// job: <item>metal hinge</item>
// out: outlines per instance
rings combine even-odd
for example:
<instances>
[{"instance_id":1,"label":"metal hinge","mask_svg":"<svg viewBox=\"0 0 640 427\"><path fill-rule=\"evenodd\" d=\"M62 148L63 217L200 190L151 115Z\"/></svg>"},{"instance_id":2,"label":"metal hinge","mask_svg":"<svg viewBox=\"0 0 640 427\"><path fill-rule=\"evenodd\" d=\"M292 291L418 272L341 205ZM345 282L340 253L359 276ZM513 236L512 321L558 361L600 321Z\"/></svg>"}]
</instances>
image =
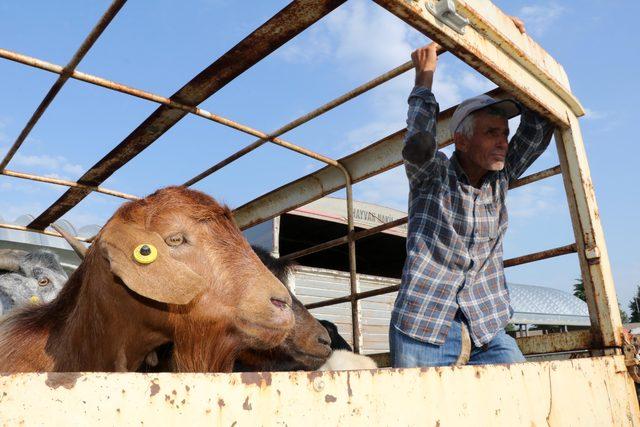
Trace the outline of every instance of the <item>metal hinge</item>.
<instances>
[{"instance_id":1,"label":"metal hinge","mask_svg":"<svg viewBox=\"0 0 640 427\"><path fill-rule=\"evenodd\" d=\"M469 24L469 20L465 18L456 12L455 1L453 0L434 0L430 1L425 1L425 8L443 23L460 34L465 34L465 27Z\"/></svg>"}]
</instances>

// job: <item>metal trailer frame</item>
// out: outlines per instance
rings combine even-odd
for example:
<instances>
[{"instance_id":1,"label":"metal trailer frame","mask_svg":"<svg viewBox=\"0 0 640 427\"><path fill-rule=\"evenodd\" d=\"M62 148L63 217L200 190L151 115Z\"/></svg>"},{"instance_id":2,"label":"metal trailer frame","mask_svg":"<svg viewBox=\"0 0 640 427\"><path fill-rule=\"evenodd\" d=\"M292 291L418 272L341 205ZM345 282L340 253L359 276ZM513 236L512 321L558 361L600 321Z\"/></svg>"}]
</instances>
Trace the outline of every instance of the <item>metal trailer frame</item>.
<instances>
[{"instance_id":1,"label":"metal trailer frame","mask_svg":"<svg viewBox=\"0 0 640 427\"><path fill-rule=\"evenodd\" d=\"M282 139L282 135L369 90L411 69L411 63L407 62L269 133L258 130L196 107L250 67L341 5L346 0L294 0L168 98L75 70L83 57L127 1L115 0L65 67L0 48L0 57L60 75L1 162L1 175L69 187L65 193L26 227L4 224L0 227L58 235L46 229L93 191L133 200L136 196L100 187L105 180L152 143L187 114L193 114L254 136L257 140L184 183L190 186L250 152L269 142L325 163L326 167L274 190L234 210L237 225L245 229L344 188L347 196L348 232L346 236L285 256L294 258L342 244L348 244L350 268L350 296L309 305L309 308L345 302L351 302L354 345L357 352L360 346L359 299L395 291L397 287L359 293L354 241L406 222L404 218L368 230L354 232L352 184L401 165L403 129L341 159L333 159ZM535 368L467 367L453 370L450 383L460 383L455 374L492 372L508 369L512 384L529 389L515 378L517 372L537 372L537 376L548 374L549 388L553 381L552 370L565 373L579 369L598 379L598 372L611 371L617 382L605 380L610 406L602 414L593 414L594 386L589 381L592 399L582 413L572 412L574 419L607 419L630 425L640 425L637 400L630 397L638 363L632 349L623 341L622 326L607 251L578 120L585 111L572 93L564 68L528 36L520 34L508 17L488 0L375 0L373 1L444 47L439 53L450 52L500 86L488 94L498 98L512 97L551 120L558 127L555 134L560 165L520 179L511 188L521 186L561 173L568 201L576 243L504 261L505 267L576 252L579 259L592 326L591 330L519 339L519 345L525 354L583 350L606 357L578 361L542 363ZM69 77L160 104L150 116L75 182L9 170L7 165ZM352 388L371 384L371 399L377 401L380 390L366 374L354 376L347 373L333 374L273 374L273 382L288 378L299 385L306 378L315 392L337 387L346 379L349 405L355 400ZM70 376L49 374L45 382L51 391L62 385L66 389L73 388L79 378L104 389L119 388L121 382L135 387L148 380L141 374L74 374ZM238 384L245 391L257 385L260 391L269 390L272 380L271 374L244 375L210 374L211 382L223 386ZM451 27L428 9L426 3L452 4L469 23L463 30ZM0 379L4 389L13 391L22 384L39 390L42 374L19 374ZM168 384L198 382L197 376L165 374L152 379L150 398L158 393L160 377ZM440 148L452 143L447 124L453 112L452 108L439 114L437 138ZM376 382L403 384L412 369L375 373ZM421 370L418 376L410 377L416 383L433 381L426 370ZM549 396L548 421L558 396ZM175 388L166 400L177 409ZM156 407L146 419L163 419ZM324 404L331 405L338 398L326 393ZM617 388L619 402L612 404L612 386ZM28 419L16 409L13 420ZM491 420L510 420L499 415L500 406ZM251 410L248 394L243 409ZM22 397L22 405L30 405L29 397ZM12 401L5 392L0 401ZM336 420L348 419L349 415L341 414ZM221 398L218 405L221 412L225 404ZM464 415L454 407L452 414ZM381 415L376 421L392 419ZM576 389L565 384L568 391Z\"/></svg>"}]
</instances>

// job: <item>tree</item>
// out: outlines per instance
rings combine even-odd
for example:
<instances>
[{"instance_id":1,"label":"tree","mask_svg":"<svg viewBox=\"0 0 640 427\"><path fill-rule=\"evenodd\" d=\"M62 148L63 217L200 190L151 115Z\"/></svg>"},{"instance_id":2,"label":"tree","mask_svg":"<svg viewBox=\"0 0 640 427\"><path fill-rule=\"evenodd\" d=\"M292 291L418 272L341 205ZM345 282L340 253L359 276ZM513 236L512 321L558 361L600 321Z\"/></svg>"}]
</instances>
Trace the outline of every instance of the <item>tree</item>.
<instances>
[{"instance_id":1,"label":"tree","mask_svg":"<svg viewBox=\"0 0 640 427\"><path fill-rule=\"evenodd\" d=\"M635 311L638 320L634 320L634 308L631 307L631 305L635 305L635 298L630 305L632 315L630 319L626 312L620 307L620 304L618 304L620 313L621 320L623 324L632 322L636 322L640 321L640 313L636 305ZM586 302L586 297L585 293L583 280L581 278L576 280L575 278L576 282L573 286L573 295L582 300ZM640 287L639 285L637 297L638 301L638 305L640 305Z\"/></svg>"},{"instance_id":2,"label":"tree","mask_svg":"<svg viewBox=\"0 0 640 427\"><path fill-rule=\"evenodd\" d=\"M580 279L575 279L577 283L576 282L573 286L573 295L582 300L586 302L586 296L585 294L583 281L580 277Z\"/></svg>"},{"instance_id":3,"label":"tree","mask_svg":"<svg viewBox=\"0 0 640 427\"><path fill-rule=\"evenodd\" d=\"M626 312L621 309L620 310L621 320L623 324L631 323L631 321L629 317Z\"/></svg>"},{"instance_id":4,"label":"tree","mask_svg":"<svg viewBox=\"0 0 640 427\"><path fill-rule=\"evenodd\" d=\"M633 322L640 322L640 286L637 287L637 288L635 297L630 301L629 306L630 311L631 315L630 321Z\"/></svg>"}]
</instances>

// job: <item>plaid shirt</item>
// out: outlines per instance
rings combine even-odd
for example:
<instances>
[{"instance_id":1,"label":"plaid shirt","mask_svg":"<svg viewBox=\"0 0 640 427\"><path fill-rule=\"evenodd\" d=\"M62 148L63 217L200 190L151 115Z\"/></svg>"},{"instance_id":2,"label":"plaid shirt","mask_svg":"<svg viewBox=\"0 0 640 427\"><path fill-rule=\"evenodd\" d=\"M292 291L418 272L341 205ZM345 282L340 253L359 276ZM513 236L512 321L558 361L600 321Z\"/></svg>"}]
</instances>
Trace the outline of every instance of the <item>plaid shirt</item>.
<instances>
[{"instance_id":1,"label":"plaid shirt","mask_svg":"<svg viewBox=\"0 0 640 427\"><path fill-rule=\"evenodd\" d=\"M497 332L506 326L512 314L503 268L503 239L508 223L505 199L509 183L519 177L548 146L553 128L550 123L533 112L523 108L520 126L510 142L503 171L488 172L479 188L472 187L454 154L449 160L444 153L438 151L435 137L438 105L430 90L423 87L415 87L409 97L409 108L403 156L410 187L408 216L407 253L401 284L392 315L392 324L402 332L418 340L438 345L443 344L457 310L461 310L468 322L472 340L478 347L491 341Z\"/></svg>"}]
</instances>

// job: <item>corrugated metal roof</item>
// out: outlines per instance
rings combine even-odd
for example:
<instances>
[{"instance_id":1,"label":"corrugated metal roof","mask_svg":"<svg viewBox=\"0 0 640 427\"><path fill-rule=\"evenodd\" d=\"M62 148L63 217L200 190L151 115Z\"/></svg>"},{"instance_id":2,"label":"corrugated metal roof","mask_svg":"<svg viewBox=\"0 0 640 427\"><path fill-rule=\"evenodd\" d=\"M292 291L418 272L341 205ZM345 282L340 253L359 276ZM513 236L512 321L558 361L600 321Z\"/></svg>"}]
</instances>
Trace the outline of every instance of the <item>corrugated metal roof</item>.
<instances>
[{"instance_id":1,"label":"corrugated metal roof","mask_svg":"<svg viewBox=\"0 0 640 427\"><path fill-rule=\"evenodd\" d=\"M590 324L587 304L583 301L569 293L560 290L547 287L508 283L508 287L511 298L511 306L515 310L511 323L550 325L589 326Z\"/></svg>"}]
</instances>

